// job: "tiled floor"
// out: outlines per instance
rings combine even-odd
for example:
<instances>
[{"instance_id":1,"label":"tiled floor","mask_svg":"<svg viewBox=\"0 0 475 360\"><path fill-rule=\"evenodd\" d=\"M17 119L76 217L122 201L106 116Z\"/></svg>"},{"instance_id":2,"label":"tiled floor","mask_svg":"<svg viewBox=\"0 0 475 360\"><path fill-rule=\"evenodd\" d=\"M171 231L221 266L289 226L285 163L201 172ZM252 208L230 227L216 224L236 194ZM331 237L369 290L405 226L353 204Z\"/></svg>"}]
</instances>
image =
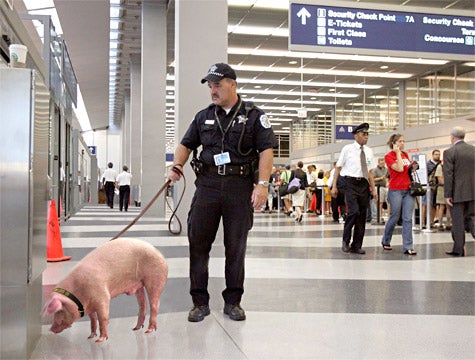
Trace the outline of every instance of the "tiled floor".
<instances>
[{"instance_id":1,"label":"tiled floor","mask_svg":"<svg viewBox=\"0 0 475 360\"><path fill-rule=\"evenodd\" d=\"M473 359L475 351L475 251L473 238L467 234L467 257L453 258L444 254L452 248L450 232L414 232L415 244L418 255L412 258L402 254L400 228L396 228L392 252L383 252L380 242L383 226L368 224L364 244L366 255L346 254L340 250L343 224L333 224L330 219L306 214L301 225L282 214L257 214L248 242L245 290L242 305L247 315L247 321L235 322L223 315L221 292L224 286L224 261L222 241L218 238L213 248L210 269L211 314L201 323L188 323L187 314L192 304L188 291L188 250L186 236L168 236L166 219L143 218L125 236L146 240L161 250L169 264L169 280L162 296L157 331L146 335L143 330L132 332L138 308L134 296L121 295L112 300L108 341L99 344L87 339L89 332L89 319L80 321L60 334L49 333L49 325L43 325L42 336L31 359ZM126 213L103 206L87 206L61 227L64 254L74 257L69 262L49 263L44 275L44 297L48 296L52 288L70 268L96 246L107 241L130 222L139 211L133 207Z\"/></svg>"}]
</instances>

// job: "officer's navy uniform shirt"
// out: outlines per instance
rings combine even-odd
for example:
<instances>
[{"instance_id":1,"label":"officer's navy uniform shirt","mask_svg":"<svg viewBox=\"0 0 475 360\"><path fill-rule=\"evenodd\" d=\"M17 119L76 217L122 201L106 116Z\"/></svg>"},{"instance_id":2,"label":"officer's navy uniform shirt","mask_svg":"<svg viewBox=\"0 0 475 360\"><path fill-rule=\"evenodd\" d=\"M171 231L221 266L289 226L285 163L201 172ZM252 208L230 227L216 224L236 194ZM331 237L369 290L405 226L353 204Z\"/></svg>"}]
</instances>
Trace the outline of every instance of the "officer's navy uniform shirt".
<instances>
[{"instance_id":1,"label":"officer's navy uniform shirt","mask_svg":"<svg viewBox=\"0 0 475 360\"><path fill-rule=\"evenodd\" d=\"M184 136L181 142L181 144L189 149L193 150L202 145L202 150L199 158L206 164L215 166L214 155L222 153L222 137L223 135L216 118L216 113L221 123L221 127L225 132L231 120L234 121L225 135L224 148L223 152L229 152L231 164L247 164L258 157L258 153L270 148L276 148L278 143L272 129L268 118L263 111L254 106L248 113L248 119L246 123L243 122L246 116L246 106L247 102L241 100L241 96L238 96L238 101L228 113L218 105L211 104L205 109L198 112ZM243 155L238 152L238 144L243 130L243 126L246 126L241 145L241 153L247 153L250 149L254 149L247 155ZM239 105L240 107L235 117L233 116Z\"/></svg>"}]
</instances>

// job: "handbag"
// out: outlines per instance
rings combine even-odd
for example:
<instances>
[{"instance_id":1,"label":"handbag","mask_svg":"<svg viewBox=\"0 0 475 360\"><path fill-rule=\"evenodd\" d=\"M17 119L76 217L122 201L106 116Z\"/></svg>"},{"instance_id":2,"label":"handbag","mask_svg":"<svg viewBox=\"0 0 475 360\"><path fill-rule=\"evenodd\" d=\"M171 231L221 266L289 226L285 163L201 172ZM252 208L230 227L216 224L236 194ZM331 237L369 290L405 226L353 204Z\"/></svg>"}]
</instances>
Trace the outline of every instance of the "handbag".
<instances>
[{"instance_id":1,"label":"handbag","mask_svg":"<svg viewBox=\"0 0 475 360\"><path fill-rule=\"evenodd\" d=\"M288 188L287 190L289 194L293 194L295 193L299 190L301 185L300 180L301 179L295 178L288 184Z\"/></svg>"},{"instance_id":2,"label":"handbag","mask_svg":"<svg viewBox=\"0 0 475 360\"><path fill-rule=\"evenodd\" d=\"M416 171L412 171L412 174L410 188L410 195L413 196L423 196L425 195L427 190L423 187L421 183L418 175Z\"/></svg>"},{"instance_id":3,"label":"handbag","mask_svg":"<svg viewBox=\"0 0 475 360\"><path fill-rule=\"evenodd\" d=\"M288 194L288 184L283 184L279 186L279 188L278 193L279 191L279 196L284 196Z\"/></svg>"}]
</instances>

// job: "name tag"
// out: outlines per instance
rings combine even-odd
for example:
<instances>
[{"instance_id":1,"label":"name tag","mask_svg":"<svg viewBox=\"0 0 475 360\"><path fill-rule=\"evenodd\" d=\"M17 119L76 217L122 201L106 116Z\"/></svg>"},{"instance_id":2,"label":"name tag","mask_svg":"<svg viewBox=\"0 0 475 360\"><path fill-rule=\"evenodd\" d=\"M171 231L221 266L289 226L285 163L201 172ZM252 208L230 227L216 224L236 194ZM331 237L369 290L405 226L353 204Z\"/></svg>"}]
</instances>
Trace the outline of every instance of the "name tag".
<instances>
[{"instance_id":1,"label":"name tag","mask_svg":"<svg viewBox=\"0 0 475 360\"><path fill-rule=\"evenodd\" d=\"M205 120L205 125L214 125L215 121L214 119L207 119L209 120Z\"/></svg>"},{"instance_id":2,"label":"name tag","mask_svg":"<svg viewBox=\"0 0 475 360\"><path fill-rule=\"evenodd\" d=\"M214 156L215 165L217 166L230 163L230 157L229 152L224 152L226 153L223 153L215 155Z\"/></svg>"}]
</instances>

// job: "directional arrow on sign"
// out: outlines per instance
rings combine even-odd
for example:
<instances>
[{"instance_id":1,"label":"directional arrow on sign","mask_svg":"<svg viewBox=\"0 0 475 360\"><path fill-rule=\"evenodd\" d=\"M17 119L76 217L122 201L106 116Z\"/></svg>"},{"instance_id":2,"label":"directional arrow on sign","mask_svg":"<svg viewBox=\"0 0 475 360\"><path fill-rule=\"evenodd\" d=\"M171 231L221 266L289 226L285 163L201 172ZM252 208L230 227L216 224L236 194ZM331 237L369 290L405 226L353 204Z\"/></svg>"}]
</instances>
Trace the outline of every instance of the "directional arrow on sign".
<instances>
[{"instance_id":1,"label":"directional arrow on sign","mask_svg":"<svg viewBox=\"0 0 475 360\"><path fill-rule=\"evenodd\" d=\"M301 18L302 25L306 25L307 18L311 17L311 15L305 7L301 7L303 8L297 13L297 16Z\"/></svg>"}]
</instances>

